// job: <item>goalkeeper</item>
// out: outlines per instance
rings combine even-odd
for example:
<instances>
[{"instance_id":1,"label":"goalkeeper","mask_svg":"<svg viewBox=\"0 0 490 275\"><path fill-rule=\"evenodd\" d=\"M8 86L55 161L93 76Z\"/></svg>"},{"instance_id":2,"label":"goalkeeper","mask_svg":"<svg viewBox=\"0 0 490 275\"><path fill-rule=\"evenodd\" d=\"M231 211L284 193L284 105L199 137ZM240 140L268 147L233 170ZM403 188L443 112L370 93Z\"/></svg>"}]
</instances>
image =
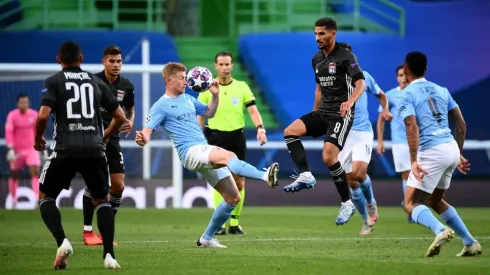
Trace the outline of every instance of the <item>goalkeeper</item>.
<instances>
[{"instance_id":1,"label":"goalkeeper","mask_svg":"<svg viewBox=\"0 0 490 275\"><path fill-rule=\"evenodd\" d=\"M232 77L233 63L233 58L230 52L219 52L215 57L215 69L217 72L220 88L220 100L216 114L213 118L208 119L208 125L205 129L205 118L200 115L198 119L210 145L218 146L235 153L240 160L245 160L246 156L246 139L243 130L245 124L244 113L244 109L247 109L254 124L257 129L257 139L261 146L267 142L266 133L261 116L255 104L255 98L249 87L245 82L236 80ZM245 178L233 175L235 181L240 192L242 198L232 213L229 222L228 234L245 234L239 222L245 199ZM198 100L206 105L211 99L211 92L207 91L199 94ZM223 201L222 196L216 191L214 191L214 209ZM222 227L215 235L227 235L226 226L224 223Z\"/></svg>"}]
</instances>

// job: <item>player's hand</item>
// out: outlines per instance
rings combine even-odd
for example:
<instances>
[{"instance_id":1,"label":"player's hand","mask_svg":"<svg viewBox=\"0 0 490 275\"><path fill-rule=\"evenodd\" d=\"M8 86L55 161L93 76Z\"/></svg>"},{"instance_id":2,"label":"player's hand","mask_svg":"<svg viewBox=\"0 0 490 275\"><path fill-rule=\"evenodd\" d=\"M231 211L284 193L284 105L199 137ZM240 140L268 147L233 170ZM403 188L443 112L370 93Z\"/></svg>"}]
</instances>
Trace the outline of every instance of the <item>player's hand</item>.
<instances>
[{"instance_id":1,"label":"player's hand","mask_svg":"<svg viewBox=\"0 0 490 275\"><path fill-rule=\"evenodd\" d=\"M382 115L382 117L384 120L389 122L392 121L393 117L393 116L390 112L389 110L384 110L381 115Z\"/></svg>"},{"instance_id":2,"label":"player's hand","mask_svg":"<svg viewBox=\"0 0 490 275\"><path fill-rule=\"evenodd\" d=\"M219 95L219 81L215 79L216 80L213 80L211 84L209 89L212 94L215 95Z\"/></svg>"},{"instance_id":3,"label":"player's hand","mask_svg":"<svg viewBox=\"0 0 490 275\"><path fill-rule=\"evenodd\" d=\"M416 162L413 162L411 171L413 175L418 182L422 183L423 181L424 176L428 174L428 172L420 166L420 164Z\"/></svg>"},{"instance_id":4,"label":"player's hand","mask_svg":"<svg viewBox=\"0 0 490 275\"><path fill-rule=\"evenodd\" d=\"M377 148L377 152L379 155L383 155L385 153L385 149L384 142L382 141L378 141Z\"/></svg>"},{"instance_id":5,"label":"player's hand","mask_svg":"<svg viewBox=\"0 0 490 275\"><path fill-rule=\"evenodd\" d=\"M125 136L127 137L130 133L131 131L133 126L133 122L131 120L127 119L126 120L122 126L120 128L120 132L127 135Z\"/></svg>"},{"instance_id":6,"label":"player's hand","mask_svg":"<svg viewBox=\"0 0 490 275\"><path fill-rule=\"evenodd\" d=\"M148 142L148 141L144 136L142 132L143 131L136 131L136 138L135 140L137 144L141 146L145 146Z\"/></svg>"},{"instance_id":7,"label":"player's hand","mask_svg":"<svg viewBox=\"0 0 490 275\"><path fill-rule=\"evenodd\" d=\"M350 100L347 100L341 104L340 111L340 115L343 117L347 114L351 112L351 108L352 108L354 104L355 103Z\"/></svg>"},{"instance_id":8,"label":"player's hand","mask_svg":"<svg viewBox=\"0 0 490 275\"><path fill-rule=\"evenodd\" d=\"M35 143L34 147L36 151L44 151L46 148L46 141L44 137L36 137L35 139Z\"/></svg>"},{"instance_id":9,"label":"player's hand","mask_svg":"<svg viewBox=\"0 0 490 275\"><path fill-rule=\"evenodd\" d=\"M466 159L461 155L460 157L460 161L457 167L458 171L464 175L467 175L467 171L471 170L470 169L470 164L468 160Z\"/></svg>"},{"instance_id":10,"label":"player's hand","mask_svg":"<svg viewBox=\"0 0 490 275\"><path fill-rule=\"evenodd\" d=\"M257 133L257 139L259 142L260 146L261 146L267 143L267 137L264 131L260 131L260 129Z\"/></svg>"},{"instance_id":11,"label":"player's hand","mask_svg":"<svg viewBox=\"0 0 490 275\"><path fill-rule=\"evenodd\" d=\"M14 161L17 157L15 152L13 148L9 148L8 152L7 153L6 157L8 161Z\"/></svg>"}]
</instances>

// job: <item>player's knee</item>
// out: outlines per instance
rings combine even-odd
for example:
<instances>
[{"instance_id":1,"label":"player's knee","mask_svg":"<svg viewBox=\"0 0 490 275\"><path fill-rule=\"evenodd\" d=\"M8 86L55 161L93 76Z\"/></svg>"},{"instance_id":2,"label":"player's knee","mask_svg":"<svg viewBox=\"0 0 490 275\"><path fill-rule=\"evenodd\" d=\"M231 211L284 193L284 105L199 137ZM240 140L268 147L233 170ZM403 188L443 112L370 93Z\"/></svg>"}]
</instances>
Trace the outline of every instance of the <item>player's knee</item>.
<instances>
[{"instance_id":1,"label":"player's knee","mask_svg":"<svg viewBox=\"0 0 490 275\"><path fill-rule=\"evenodd\" d=\"M234 176L234 179L236 184L239 191L242 191L245 187L245 178L238 176Z\"/></svg>"},{"instance_id":2,"label":"player's knee","mask_svg":"<svg viewBox=\"0 0 490 275\"><path fill-rule=\"evenodd\" d=\"M125 188L124 180L118 180L114 181L111 181L110 193L114 195L122 195L123 192Z\"/></svg>"},{"instance_id":3,"label":"player's knee","mask_svg":"<svg viewBox=\"0 0 490 275\"><path fill-rule=\"evenodd\" d=\"M229 204L235 206L241 201L241 197L239 193L237 193L237 194L233 196L229 196L225 201Z\"/></svg>"},{"instance_id":4,"label":"player's knee","mask_svg":"<svg viewBox=\"0 0 490 275\"><path fill-rule=\"evenodd\" d=\"M352 180L356 181L357 182L363 182L366 178L367 171L363 170L364 169L360 169L358 170L352 171Z\"/></svg>"},{"instance_id":5,"label":"player's knee","mask_svg":"<svg viewBox=\"0 0 490 275\"><path fill-rule=\"evenodd\" d=\"M333 165L338 161L338 157L337 156L332 154L329 152L324 152L322 155L322 159L325 165L327 165L327 167L329 167Z\"/></svg>"}]
</instances>

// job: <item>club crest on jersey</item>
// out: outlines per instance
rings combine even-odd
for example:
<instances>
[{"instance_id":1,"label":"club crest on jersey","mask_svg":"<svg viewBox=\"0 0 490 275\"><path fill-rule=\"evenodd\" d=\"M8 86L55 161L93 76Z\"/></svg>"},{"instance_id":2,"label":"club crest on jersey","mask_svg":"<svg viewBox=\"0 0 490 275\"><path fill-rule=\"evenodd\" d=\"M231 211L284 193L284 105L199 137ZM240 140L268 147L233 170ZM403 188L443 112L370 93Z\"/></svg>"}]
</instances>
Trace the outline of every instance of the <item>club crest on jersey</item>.
<instances>
[{"instance_id":1,"label":"club crest on jersey","mask_svg":"<svg viewBox=\"0 0 490 275\"><path fill-rule=\"evenodd\" d=\"M121 90L117 90L117 100L120 102L122 102L124 98L125 94L125 92Z\"/></svg>"},{"instance_id":2,"label":"club crest on jersey","mask_svg":"<svg viewBox=\"0 0 490 275\"><path fill-rule=\"evenodd\" d=\"M231 100L233 105L236 106L237 106L239 102L239 98L237 97L232 97Z\"/></svg>"},{"instance_id":3,"label":"club crest on jersey","mask_svg":"<svg viewBox=\"0 0 490 275\"><path fill-rule=\"evenodd\" d=\"M335 74L336 72L336 66L335 62L331 62L330 64L329 62L328 68L328 72L331 74Z\"/></svg>"}]
</instances>

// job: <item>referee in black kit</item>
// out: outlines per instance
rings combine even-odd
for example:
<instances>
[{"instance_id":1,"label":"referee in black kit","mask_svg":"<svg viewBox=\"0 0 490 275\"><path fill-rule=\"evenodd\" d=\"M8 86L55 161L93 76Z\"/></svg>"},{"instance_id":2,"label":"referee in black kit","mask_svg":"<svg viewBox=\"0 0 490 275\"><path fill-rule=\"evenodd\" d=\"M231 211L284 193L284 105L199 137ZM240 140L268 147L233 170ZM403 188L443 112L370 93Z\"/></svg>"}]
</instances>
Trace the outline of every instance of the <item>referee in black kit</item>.
<instances>
[{"instance_id":1,"label":"referee in black kit","mask_svg":"<svg viewBox=\"0 0 490 275\"><path fill-rule=\"evenodd\" d=\"M293 183L284 187L285 192L295 192L305 189L313 188L316 184L316 180L310 170L307 162L305 150L300 140L300 136L310 136L316 138L324 136L324 143L322 155L322 159L329 169L341 198L341 207L336 222L337 226L345 224L355 212L355 207L350 198L350 192L346 175L339 161L338 157L353 123L355 103L365 90L364 76L356 57L349 51L339 45L336 41L337 25L336 21L330 18L321 18L315 22L315 36L319 50L312 59L312 68L315 75L316 87L313 111L296 120L284 130L284 138L291 156L300 173Z\"/></svg>"},{"instance_id":2,"label":"referee in black kit","mask_svg":"<svg viewBox=\"0 0 490 275\"><path fill-rule=\"evenodd\" d=\"M105 151L106 143L112 133L116 132L126 119L116 100L110 93L109 87L98 77L79 68L83 60L80 46L74 42L65 42L59 49L57 60L63 69L46 80L42 92L41 106L36 123L35 149L39 151L45 150L46 144L43 136L52 112L54 120L54 142L51 147L53 151L43 168L40 177L39 207L43 221L56 240L58 249L54 265L54 269L65 269L67 265L67 257L73 253L73 248L66 236L61 221L61 214L55 202L62 189L70 189L70 184L77 172L81 174L88 189L91 193L97 216L97 223L103 237L103 249L104 267L111 269L121 268L115 259L113 246L114 234L114 217L111 205L108 200L109 184L109 174ZM104 130L102 124L101 107L111 113L114 121L104 135Z\"/></svg>"}]
</instances>

